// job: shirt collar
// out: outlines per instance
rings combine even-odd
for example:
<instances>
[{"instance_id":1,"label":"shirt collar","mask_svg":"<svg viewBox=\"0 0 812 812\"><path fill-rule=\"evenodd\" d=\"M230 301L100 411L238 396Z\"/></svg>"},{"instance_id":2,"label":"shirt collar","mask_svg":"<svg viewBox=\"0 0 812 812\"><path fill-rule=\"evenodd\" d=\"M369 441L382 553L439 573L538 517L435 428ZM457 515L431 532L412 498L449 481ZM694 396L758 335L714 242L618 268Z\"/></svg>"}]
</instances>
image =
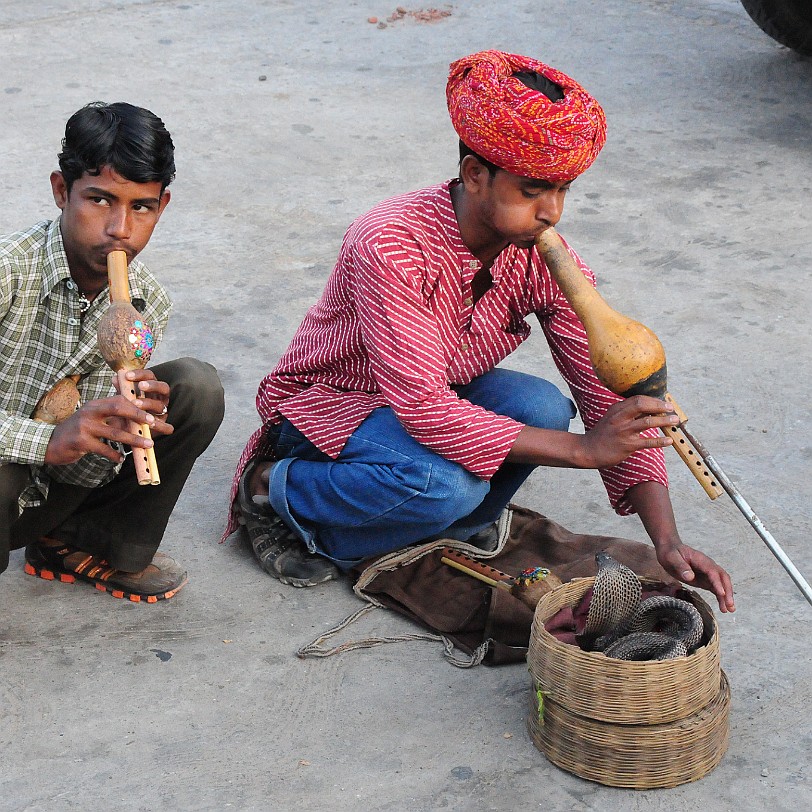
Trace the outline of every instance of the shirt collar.
<instances>
[{"instance_id":1,"label":"shirt collar","mask_svg":"<svg viewBox=\"0 0 812 812\"><path fill-rule=\"evenodd\" d=\"M471 278L481 266L481 262L473 255L463 241L451 196L451 188L459 183L459 179L452 179L441 184L440 206L449 225L447 232L448 241L456 254L460 262L464 278Z\"/></svg>"},{"instance_id":2,"label":"shirt collar","mask_svg":"<svg viewBox=\"0 0 812 812\"><path fill-rule=\"evenodd\" d=\"M44 248L44 262L42 272L42 285L40 293L40 302L44 301L58 286L70 278L70 272L62 238L60 226L61 215L50 223L47 230Z\"/></svg>"}]
</instances>

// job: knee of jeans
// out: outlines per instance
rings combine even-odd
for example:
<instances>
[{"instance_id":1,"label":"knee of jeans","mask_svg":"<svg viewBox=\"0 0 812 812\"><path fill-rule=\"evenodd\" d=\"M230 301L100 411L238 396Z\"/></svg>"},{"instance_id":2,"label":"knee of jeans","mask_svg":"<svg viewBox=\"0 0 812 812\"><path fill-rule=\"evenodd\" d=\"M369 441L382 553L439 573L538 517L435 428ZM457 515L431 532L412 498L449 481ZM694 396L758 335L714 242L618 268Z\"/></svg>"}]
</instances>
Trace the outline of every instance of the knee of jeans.
<instances>
[{"instance_id":1,"label":"knee of jeans","mask_svg":"<svg viewBox=\"0 0 812 812\"><path fill-rule=\"evenodd\" d=\"M577 412L573 403L554 384L538 378L526 391L516 411L510 415L520 422L533 427L565 431L569 429L570 422Z\"/></svg>"},{"instance_id":2,"label":"knee of jeans","mask_svg":"<svg viewBox=\"0 0 812 812\"><path fill-rule=\"evenodd\" d=\"M424 500L430 500L432 517L436 520L438 526L445 527L473 512L481 503L489 491L490 485L472 474L459 464L448 462L447 465L434 465L428 487L423 495Z\"/></svg>"},{"instance_id":3,"label":"knee of jeans","mask_svg":"<svg viewBox=\"0 0 812 812\"><path fill-rule=\"evenodd\" d=\"M170 398L170 408L174 417L183 417L193 422L196 426L196 430L204 432L208 430L215 432L222 422L225 408L223 387L216 370L212 365L194 358L186 357L169 362L173 367Z\"/></svg>"}]
</instances>

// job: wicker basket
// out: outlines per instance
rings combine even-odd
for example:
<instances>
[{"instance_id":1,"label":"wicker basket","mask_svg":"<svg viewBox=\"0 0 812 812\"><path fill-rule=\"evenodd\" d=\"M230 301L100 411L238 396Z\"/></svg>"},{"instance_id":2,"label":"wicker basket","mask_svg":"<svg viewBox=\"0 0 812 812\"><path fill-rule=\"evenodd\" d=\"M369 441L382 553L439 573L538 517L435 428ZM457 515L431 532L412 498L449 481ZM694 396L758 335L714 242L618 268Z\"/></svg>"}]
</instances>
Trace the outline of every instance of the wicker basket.
<instances>
[{"instance_id":1,"label":"wicker basket","mask_svg":"<svg viewBox=\"0 0 812 812\"><path fill-rule=\"evenodd\" d=\"M645 725L619 725L581 717L550 699L544 699L540 713L536 693L531 696L531 708L528 718L528 730L536 746L554 764L583 778L611 786L638 789L648 789L672 787L701 778L717 765L727 749L728 739L729 684L721 671L715 697L697 712L680 720L665 724Z\"/></svg>"},{"instance_id":2,"label":"wicker basket","mask_svg":"<svg viewBox=\"0 0 812 812\"><path fill-rule=\"evenodd\" d=\"M528 652L528 664L535 685L555 705L582 717L618 724L643 725L661 725L691 716L719 697L720 661L717 625L709 606L694 592L685 593L701 614L706 629L699 648L689 656L663 661L632 662L609 658L601 653L583 651L576 646L560 642L543 627L561 608L576 605L594 582L595 578L582 578L566 583L541 598L535 611ZM657 582L640 578L643 588L656 586Z\"/></svg>"}]
</instances>

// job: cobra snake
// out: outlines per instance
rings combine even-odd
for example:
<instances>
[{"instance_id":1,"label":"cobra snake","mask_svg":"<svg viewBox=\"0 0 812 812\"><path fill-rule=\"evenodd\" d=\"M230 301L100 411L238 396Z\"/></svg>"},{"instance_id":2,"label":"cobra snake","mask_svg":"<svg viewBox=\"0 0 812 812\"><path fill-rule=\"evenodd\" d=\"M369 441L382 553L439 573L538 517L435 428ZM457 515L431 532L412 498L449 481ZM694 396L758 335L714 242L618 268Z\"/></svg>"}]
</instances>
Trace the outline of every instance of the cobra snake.
<instances>
[{"instance_id":1,"label":"cobra snake","mask_svg":"<svg viewBox=\"0 0 812 812\"><path fill-rule=\"evenodd\" d=\"M631 569L618 562L605 552L600 552L595 555L598 568L584 630L577 638L580 646L587 650L603 652L606 656L624 660L664 660L688 655L701 643L704 628L702 618L697 609L687 601L668 596L654 596L641 601L642 588L639 579Z\"/></svg>"}]
</instances>

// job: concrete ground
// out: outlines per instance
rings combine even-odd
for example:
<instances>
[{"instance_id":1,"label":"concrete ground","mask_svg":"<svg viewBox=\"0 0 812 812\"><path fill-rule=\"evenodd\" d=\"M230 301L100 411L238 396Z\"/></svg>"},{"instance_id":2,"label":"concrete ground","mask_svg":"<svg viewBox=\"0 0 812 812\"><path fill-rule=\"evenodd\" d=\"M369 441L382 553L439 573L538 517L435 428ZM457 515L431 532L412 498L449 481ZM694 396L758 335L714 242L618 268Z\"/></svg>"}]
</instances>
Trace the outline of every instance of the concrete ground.
<instances>
[{"instance_id":1,"label":"concrete ground","mask_svg":"<svg viewBox=\"0 0 812 812\"><path fill-rule=\"evenodd\" d=\"M219 367L227 394L227 421L192 476L168 529L164 548L187 564L191 582L176 599L156 606L128 604L83 586L55 584L24 576L20 551L0 579L0 810L516 810L788 810L812 808L809 605L728 497L710 502L674 454L669 456L673 500L684 539L722 562L735 578L738 612L719 617L723 665L732 685L729 750L718 768L700 781L670 790L636 792L601 787L554 768L534 747L524 728L529 675L524 665L454 669L434 643L404 643L303 662L295 651L361 605L345 581L297 591L264 576L238 538L220 546L230 477L244 442L257 425L254 392L323 286L347 224L377 200L455 175L456 141L445 110L444 84L451 60L490 47L534 55L572 74L603 102L609 121L609 143L595 165L573 188L560 229L594 268L609 303L654 328L667 350L671 392L692 418L691 425L803 573L812 578L810 340L812 64L766 38L735 0L571 0L562 4L476 0L437 7L451 13L431 23L409 14L390 22L395 0L299 3L287 0L4 0L0 13L0 156L0 234L55 215L48 182L67 116L89 100L130 100L162 115L176 142L178 171L171 204L144 256L175 296L176 312L156 361L191 353ZM516 499L574 530L646 538L637 519L614 516L595 472L549 470L536 473ZM539 330L510 363L514 368L556 377ZM404 620L380 610L345 632L345 638L415 630Z\"/></svg>"}]
</instances>

